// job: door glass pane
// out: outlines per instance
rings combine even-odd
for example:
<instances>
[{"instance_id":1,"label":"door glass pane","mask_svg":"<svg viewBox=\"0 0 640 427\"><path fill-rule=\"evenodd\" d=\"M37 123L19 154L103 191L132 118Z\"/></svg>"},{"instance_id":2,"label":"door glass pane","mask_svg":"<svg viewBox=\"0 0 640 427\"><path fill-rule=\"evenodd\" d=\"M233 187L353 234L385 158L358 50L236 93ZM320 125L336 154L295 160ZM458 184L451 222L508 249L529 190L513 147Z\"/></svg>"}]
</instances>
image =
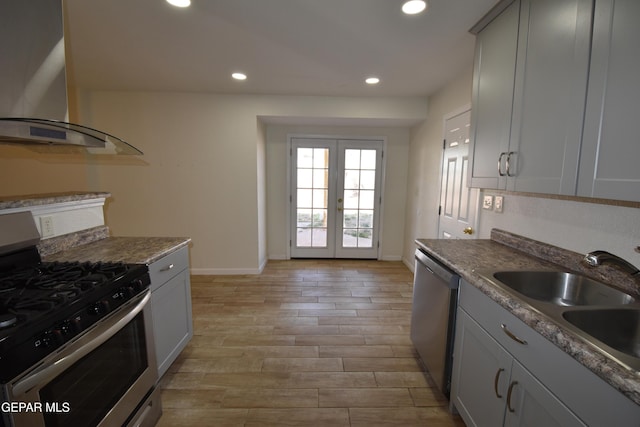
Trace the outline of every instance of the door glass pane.
<instances>
[{"instance_id":1,"label":"door glass pane","mask_svg":"<svg viewBox=\"0 0 640 427\"><path fill-rule=\"evenodd\" d=\"M373 248L373 215L375 204L376 167L377 157L377 150L345 149L344 191L344 205L342 247L365 248Z\"/></svg>"},{"instance_id":2,"label":"door glass pane","mask_svg":"<svg viewBox=\"0 0 640 427\"><path fill-rule=\"evenodd\" d=\"M297 189L296 210L297 222L296 247L326 247L327 243L328 190L329 148L297 148Z\"/></svg>"},{"instance_id":3,"label":"door glass pane","mask_svg":"<svg viewBox=\"0 0 640 427\"><path fill-rule=\"evenodd\" d=\"M344 190L344 208L347 209L357 209L359 206L359 191L355 190Z\"/></svg>"},{"instance_id":4,"label":"door glass pane","mask_svg":"<svg viewBox=\"0 0 640 427\"><path fill-rule=\"evenodd\" d=\"M358 170L345 170L344 187L346 189L360 189L360 174Z\"/></svg>"},{"instance_id":5,"label":"door glass pane","mask_svg":"<svg viewBox=\"0 0 640 427\"><path fill-rule=\"evenodd\" d=\"M328 186L328 169L314 169L313 172L313 186L316 188L327 188Z\"/></svg>"},{"instance_id":6,"label":"door glass pane","mask_svg":"<svg viewBox=\"0 0 640 427\"><path fill-rule=\"evenodd\" d=\"M372 190L364 190L359 192L360 197L359 202L359 208L362 209L373 209L374 207L374 191Z\"/></svg>"},{"instance_id":7,"label":"door glass pane","mask_svg":"<svg viewBox=\"0 0 640 427\"><path fill-rule=\"evenodd\" d=\"M298 148L297 153L297 168L311 168L313 165L313 149L309 148Z\"/></svg>"},{"instance_id":8,"label":"door glass pane","mask_svg":"<svg viewBox=\"0 0 640 427\"><path fill-rule=\"evenodd\" d=\"M312 188L311 185L313 182L312 177L313 177L312 173L313 169L298 169L297 174L298 172L297 180L298 184L298 188Z\"/></svg>"},{"instance_id":9,"label":"door glass pane","mask_svg":"<svg viewBox=\"0 0 640 427\"><path fill-rule=\"evenodd\" d=\"M360 174L360 189L368 189L372 190L375 189L375 170L371 171L361 171Z\"/></svg>"},{"instance_id":10,"label":"door glass pane","mask_svg":"<svg viewBox=\"0 0 640 427\"><path fill-rule=\"evenodd\" d=\"M362 150L352 149L345 149L345 169L360 169L360 154Z\"/></svg>"},{"instance_id":11,"label":"door glass pane","mask_svg":"<svg viewBox=\"0 0 640 427\"><path fill-rule=\"evenodd\" d=\"M374 170L376 169L376 150L361 150L361 169Z\"/></svg>"}]
</instances>

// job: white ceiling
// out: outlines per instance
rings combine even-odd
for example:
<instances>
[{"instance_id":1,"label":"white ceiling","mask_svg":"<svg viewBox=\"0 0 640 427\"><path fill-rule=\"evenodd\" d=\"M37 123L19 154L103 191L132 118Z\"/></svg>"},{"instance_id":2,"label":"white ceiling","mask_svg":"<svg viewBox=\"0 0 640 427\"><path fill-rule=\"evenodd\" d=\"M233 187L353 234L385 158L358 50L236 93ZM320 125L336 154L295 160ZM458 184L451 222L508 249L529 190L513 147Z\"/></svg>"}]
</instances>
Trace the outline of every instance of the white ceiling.
<instances>
[{"instance_id":1,"label":"white ceiling","mask_svg":"<svg viewBox=\"0 0 640 427\"><path fill-rule=\"evenodd\" d=\"M65 0L65 28L67 39L67 62L70 84L79 88L103 90L137 90L205 92L225 94L317 95L326 96L428 96L472 63L474 38L467 30L495 4L497 0L431 0L428 12L415 16L401 14L401 0L193 0L190 8L178 9L161 0ZM380 76L381 83L375 87L364 85L364 78L370 75ZM245 82L231 80L230 73L240 70L249 76Z\"/></svg>"}]
</instances>

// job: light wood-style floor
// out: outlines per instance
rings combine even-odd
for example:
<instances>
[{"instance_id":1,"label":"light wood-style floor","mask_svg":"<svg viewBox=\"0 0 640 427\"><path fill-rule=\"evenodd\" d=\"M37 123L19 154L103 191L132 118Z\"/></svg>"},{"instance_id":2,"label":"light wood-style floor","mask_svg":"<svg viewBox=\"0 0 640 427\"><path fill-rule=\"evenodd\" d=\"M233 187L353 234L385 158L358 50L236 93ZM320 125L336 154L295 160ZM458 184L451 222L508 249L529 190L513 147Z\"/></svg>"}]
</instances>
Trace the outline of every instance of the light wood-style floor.
<instances>
[{"instance_id":1,"label":"light wood-style floor","mask_svg":"<svg viewBox=\"0 0 640 427\"><path fill-rule=\"evenodd\" d=\"M449 414L446 401L423 371L409 337L412 290L412 273L400 262L316 260L270 261L263 273L257 276L192 276L194 338L161 381L163 414L157 426L354 426L464 426L460 418Z\"/></svg>"}]
</instances>

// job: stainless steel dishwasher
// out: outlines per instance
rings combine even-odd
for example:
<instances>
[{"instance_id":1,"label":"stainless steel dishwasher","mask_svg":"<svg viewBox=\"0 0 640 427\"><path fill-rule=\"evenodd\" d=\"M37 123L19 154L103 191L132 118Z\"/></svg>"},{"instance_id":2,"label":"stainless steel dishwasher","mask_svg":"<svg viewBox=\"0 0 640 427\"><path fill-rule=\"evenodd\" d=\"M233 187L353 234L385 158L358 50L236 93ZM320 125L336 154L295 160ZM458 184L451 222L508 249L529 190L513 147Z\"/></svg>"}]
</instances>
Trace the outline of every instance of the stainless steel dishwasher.
<instances>
[{"instance_id":1,"label":"stainless steel dishwasher","mask_svg":"<svg viewBox=\"0 0 640 427\"><path fill-rule=\"evenodd\" d=\"M449 399L452 367L452 355L459 282L459 276L418 248L415 253L415 263L412 310L410 337L431 377L444 395Z\"/></svg>"}]
</instances>

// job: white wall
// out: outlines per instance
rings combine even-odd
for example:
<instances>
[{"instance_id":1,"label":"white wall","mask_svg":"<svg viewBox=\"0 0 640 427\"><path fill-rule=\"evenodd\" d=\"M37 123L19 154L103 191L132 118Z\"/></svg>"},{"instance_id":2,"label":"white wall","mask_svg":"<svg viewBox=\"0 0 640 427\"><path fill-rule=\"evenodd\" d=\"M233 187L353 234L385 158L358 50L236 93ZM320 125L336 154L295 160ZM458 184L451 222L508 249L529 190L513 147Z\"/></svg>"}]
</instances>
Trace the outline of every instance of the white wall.
<instances>
[{"instance_id":1,"label":"white wall","mask_svg":"<svg viewBox=\"0 0 640 427\"><path fill-rule=\"evenodd\" d=\"M266 126L260 120L256 119L257 129L257 194L258 218L257 231L259 236L258 243L258 253L259 271L263 269L267 261L267 241L268 237L267 222L267 200L268 194L266 170L267 172L266 145Z\"/></svg>"},{"instance_id":2,"label":"white wall","mask_svg":"<svg viewBox=\"0 0 640 427\"><path fill-rule=\"evenodd\" d=\"M386 169L383 197L380 258L384 260L400 260L402 255L407 181L407 167L409 148L409 127L320 126L267 125L267 136L268 226L268 250L270 259L286 259L288 246L287 234L287 211L289 207L288 197L289 193L287 177L287 160L289 156L287 149L288 135L293 134L364 137L384 137L386 141L385 161Z\"/></svg>"},{"instance_id":3,"label":"white wall","mask_svg":"<svg viewBox=\"0 0 640 427\"><path fill-rule=\"evenodd\" d=\"M269 230L267 206L273 203L269 200L268 157L265 126L257 118L299 119L350 122L417 123L426 117L426 98L354 98L275 96L244 96L180 93L114 92L88 92L79 97L79 121L93 127L106 130L127 140L145 153L142 157L115 156L110 158L92 158L80 155L35 156L19 149L0 150L0 195L12 195L68 191L109 191L113 197L107 201L105 220L115 236L187 236L192 238L191 263L194 273L258 273L268 255L267 244L274 234ZM398 243L389 238L390 253L401 254ZM398 185L401 195L406 187L401 176Z\"/></svg>"},{"instance_id":4,"label":"white wall","mask_svg":"<svg viewBox=\"0 0 640 427\"><path fill-rule=\"evenodd\" d=\"M489 239L491 228L498 228L581 253L601 248L623 257L636 266L640 266L640 254L634 250L640 243L640 209L574 200L564 200L508 193L504 194L504 213L480 210L477 237ZM443 116L470 101L471 89L471 70L470 70L429 98L429 115L425 123L412 129L410 154L406 228L403 259L408 266L413 266L414 238L437 238L437 213L440 185L439 178L441 162ZM486 190L485 194L498 194Z\"/></svg>"},{"instance_id":5,"label":"white wall","mask_svg":"<svg viewBox=\"0 0 640 427\"><path fill-rule=\"evenodd\" d=\"M415 250L414 239L419 238L436 238L438 234L438 209L440 197L440 177L442 165L443 129L444 117L450 113L470 103L471 97L471 85L472 69L465 71L451 82L429 98L429 110L427 118L423 123L411 129L411 138L408 169L408 180L403 258L405 264L413 266L413 254Z\"/></svg>"}]
</instances>

